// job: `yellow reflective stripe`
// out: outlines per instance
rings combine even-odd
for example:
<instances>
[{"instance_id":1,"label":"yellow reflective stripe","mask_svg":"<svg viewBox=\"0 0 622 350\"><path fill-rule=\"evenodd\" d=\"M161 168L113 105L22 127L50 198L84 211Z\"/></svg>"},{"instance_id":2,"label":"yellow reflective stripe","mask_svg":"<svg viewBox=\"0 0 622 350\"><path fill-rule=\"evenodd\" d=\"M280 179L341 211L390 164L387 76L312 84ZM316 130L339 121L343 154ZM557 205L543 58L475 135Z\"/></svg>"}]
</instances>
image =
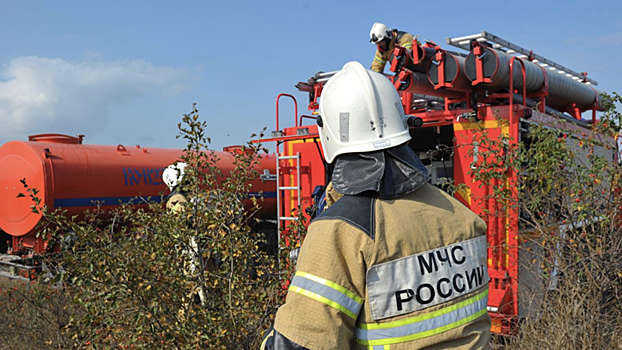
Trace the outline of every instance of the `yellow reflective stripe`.
<instances>
[{"instance_id":1,"label":"yellow reflective stripe","mask_svg":"<svg viewBox=\"0 0 622 350\"><path fill-rule=\"evenodd\" d=\"M388 329L419 322L443 315L479 301L488 296L488 290L487 287L484 291L470 298L456 304L425 314L414 317L391 322L366 324L364 323L357 325L358 328L370 330L381 329Z\"/></svg>"},{"instance_id":2,"label":"yellow reflective stripe","mask_svg":"<svg viewBox=\"0 0 622 350\"><path fill-rule=\"evenodd\" d=\"M357 319L357 315L341 305L331 300L320 295L301 288L300 287L290 286L289 291L297 293L330 306L338 310L343 312L353 319Z\"/></svg>"},{"instance_id":3,"label":"yellow reflective stripe","mask_svg":"<svg viewBox=\"0 0 622 350\"><path fill-rule=\"evenodd\" d=\"M368 346L368 350L390 350L390 345L385 345L383 346Z\"/></svg>"},{"instance_id":4,"label":"yellow reflective stripe","mask_svg":"<svg viewBox=\"0 0 622 350\"><path fill-rule=\"evenodd\" d=\"M410 41L405 43L402 46L405 48L410 50L411 48L412 50L412 42Z\"/></svg>"},{"instance_id":5,"label":"yellow reflective stripe","mask_svg":"<svg viewBox=\"0 0 622 350\"><path fill-rule=\"evenodd\" d=\"M386 63L388 61L386 60L381 58L375 57L374 56L374 61L378 62L382 64Z\"/></svg>"},{"instance_id":6,"label":"yellow reflective stripe","mask_svg":"<svg viewBox=\"0 0 622 350\"><path fill-rule=\"evenodd\" d=\"M274 336L274 328L264 339L261 344L260 349L260 350L264 350L268 339L273 336Z\"/></svg>"},{"instance_id":7,"label":"yellow reflective stripe","mask_svg":"<svg viewBox=\"0 0 622 350\"><path fill-rule=\"evenodd\" d=\"M432 312L428 314L397 321L381 324L376 324L358 325L356 333L357 337L357 342L362 345L370 346L379 346L389 344L402 343L439 334L466 324L486 314L486 310L488 290L487 289L475 296L454 305Z\"/></svg>"},{"instance_id":8,"label":"yellow reflective stripe","mask_svg":"<svg viewBox=\"0 0 622 350\"><path fill-rule=\"evenodd\" d=\"M487 311L486 309L482 309L482 310L470 316L463 319L447 325L431 330L423 332L401 337L391 338L376 340L366 341L362 341L361 344L368 345L380 345L388 343L401 343L405 342L419 339L442 333L468 323L484 315Z\"/></svg>"},{"instance_id":9,"label":"yellow reflective stripe","mask_svg":"<svg viewBox=\"0 0 622 350\"><path fill-rule=\"evenodd\" d=\"M349 297L358 303L361 304L365 301L356 295L356 294L343 287L338 284L320 277L305 272L299 271L294 275L299 276L330 287L336 290Z\"/></svg>"},{"instance_id":10,"label":"yellow reflective stripe","mask_svg":"<svg viewBox=\"0 0 622 350\"><path fill-rule=\"evenodd\" d=\"M364 341L358 340L359 343L363 345L382 345L388 343L401 343L405 342L419 339L427 337L434 335L456 328L460 326L468 323L480 317L488 311L485 308L480 311L470 316L460 320L435 329L423 332L401 337L391 338L376 340Z\"/></svg>"}]
</instances>

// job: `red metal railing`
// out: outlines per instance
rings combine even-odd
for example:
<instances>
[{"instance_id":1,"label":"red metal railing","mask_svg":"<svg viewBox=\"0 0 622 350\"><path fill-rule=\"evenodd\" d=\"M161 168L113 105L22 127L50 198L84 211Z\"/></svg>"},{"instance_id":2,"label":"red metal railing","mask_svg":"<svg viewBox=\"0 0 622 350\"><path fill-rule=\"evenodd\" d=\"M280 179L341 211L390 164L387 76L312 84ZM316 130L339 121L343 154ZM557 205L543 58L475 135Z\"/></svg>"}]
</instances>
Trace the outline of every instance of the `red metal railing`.
<instances>
[{"instance_id":1,"label":"red metal railing","mask_svg":"<svg viewBox=\"0 0 622 350\"><path fill-rule=\"evenodd\" d=\"M294 116L295 126L297 127L299 126L297 117L298 115L298 111L297 113L298 107L297 102L294 96L289 94L283 93L282 93L277 96L276 101L276 130L278 131L280 130L279 125L279 101L282 96L290 97L294 102L295 108L295 112Z\"/></svg>"}]
</instances>

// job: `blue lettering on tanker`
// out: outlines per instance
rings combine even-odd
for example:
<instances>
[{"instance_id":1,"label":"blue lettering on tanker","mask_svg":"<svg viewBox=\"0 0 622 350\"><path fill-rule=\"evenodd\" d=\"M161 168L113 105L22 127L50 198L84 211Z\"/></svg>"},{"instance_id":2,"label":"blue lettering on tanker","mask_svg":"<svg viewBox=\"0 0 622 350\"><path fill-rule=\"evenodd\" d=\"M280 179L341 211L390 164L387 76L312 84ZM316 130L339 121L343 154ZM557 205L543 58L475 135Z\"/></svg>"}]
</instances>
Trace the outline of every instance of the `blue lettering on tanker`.
<instances>
[{"instance_id":1,"label":"blue lettering on tanker","mask_svg":"<svg viewBox=\"0 0 622 350\"><path fill-rule=\"evenodd\" d=\"M136 168L129 167L123 168L124 180L125 186L132 186L141 184L159 186L164 184L161 177L163 172L164 168Z\"/></svg>"}]
</instances>

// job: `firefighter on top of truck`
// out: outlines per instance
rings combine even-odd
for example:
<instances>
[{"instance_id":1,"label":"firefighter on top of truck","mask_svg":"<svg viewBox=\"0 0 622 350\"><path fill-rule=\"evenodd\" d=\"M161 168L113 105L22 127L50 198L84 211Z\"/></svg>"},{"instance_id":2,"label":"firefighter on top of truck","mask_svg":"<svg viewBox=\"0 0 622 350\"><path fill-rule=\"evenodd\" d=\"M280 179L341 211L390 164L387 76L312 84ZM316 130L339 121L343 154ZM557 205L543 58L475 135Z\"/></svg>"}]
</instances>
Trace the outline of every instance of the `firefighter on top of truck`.
<instances>
[{"instance_id":1,"label":"firefighter on top of truck","mask_svg":"<svg viewBox=\"0 0 622 350\"><path fill-rule=\"evenodd\" d=\"M426 348L445 349L489 349L490 319L487 313L488 281L485 229L485 222L452 197L429 183L426 169L407 143L411 138L399 96L392 84L382 75L366 69L359 62L350 62L327 82L323 90L317 122L326 161L334 165L331 197L341 197L311 223L297 262L297 271L291 282L285 304L278 310L273 328L269 330L263 340L262 349L387 349L393 350Z\"/></svg>"},{"instance_id":2,"label":"firefighter on top of truck","mask_svg":"<svg viewBox=\"0 0 622 350\"><path fill-rule=\"evenodd\" d=\"M382 74L387 62L391 57L396 44L397 44L409 50L412 50L413 39L413 35L403 31L399 31L396 29L392 29L381 23L377 22L373 24L370 33L370 42L377 45L377 49L371 66L371 70Z\"/></svg>"}]
</instances>

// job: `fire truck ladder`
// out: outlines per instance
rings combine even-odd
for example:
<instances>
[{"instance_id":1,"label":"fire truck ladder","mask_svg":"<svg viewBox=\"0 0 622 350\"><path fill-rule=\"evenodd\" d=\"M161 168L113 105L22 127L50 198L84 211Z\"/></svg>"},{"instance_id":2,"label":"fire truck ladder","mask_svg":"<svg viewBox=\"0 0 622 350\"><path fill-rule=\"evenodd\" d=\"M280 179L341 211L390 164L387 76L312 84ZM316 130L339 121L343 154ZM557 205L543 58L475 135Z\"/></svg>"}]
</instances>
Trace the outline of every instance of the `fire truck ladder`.
<instances>
[{"instance_id":1,"label":"fire truck ladder","mask_svg":"<svg viewBox=\"0 0 622 350\"><path fill-rule=\"evenodd\" d=\"M585 82L587 84L599 85L596 81L587 77L587 73L580 73L566 67L524 48L483 30L481 33L459 37L451 38L446 38L447 44L469 51L471 50L470 43L475 40L481 43L486 43L493 48L518 57L520 58L529 59L534 63L550 71L556 71L560 74L564 74L574 80Z\"/></svg>"},{"instance_id":2,"label":"fire truck ladder","mask_svg":"<svg viewBox=\"0 0 622 350\"><path fill-rule=\"evenodd\" d=\"M285 198L285 191L295 191L295 194L297 202L297 208L300 209L301 205L301 192L300 183L301 179L300 170L301 170L300 163L300 155L299 151L296 155L288 156L280 156L277 152L276 164L277 162L277 214L278 218L277 223L277 227L279 234L279 239L280 241L281 228L288 226L282 223L286 221L295 221L299 219L298 217L289 216L285 215L284 210L285 206L280 201ZM282 169L280 160L290 161L294 160L296 171L296 180L295 184L290 184L290 186L282 186L281 181L281 173Z\"/></svg>"}]
</instances>

